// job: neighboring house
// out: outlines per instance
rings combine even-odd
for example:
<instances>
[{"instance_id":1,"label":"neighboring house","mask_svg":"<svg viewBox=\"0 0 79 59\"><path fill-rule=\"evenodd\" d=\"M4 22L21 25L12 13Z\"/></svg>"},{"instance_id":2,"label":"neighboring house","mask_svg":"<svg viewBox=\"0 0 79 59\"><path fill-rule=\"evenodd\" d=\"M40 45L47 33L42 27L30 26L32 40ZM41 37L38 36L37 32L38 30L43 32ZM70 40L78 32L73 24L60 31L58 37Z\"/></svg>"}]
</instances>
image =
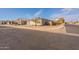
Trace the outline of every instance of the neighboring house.
<instances>
[{"instance_id":1,"label":"neighboring house","mask_svg":"<svg viewBox=\"0 0 79 59\"><path fill-rule=\"evenodd\" d=\"M6 21L7 26L8 25L13 25L17 23L14 21Z\"/></svg>"},{"instance_id":2,"label":"neighboring house","mask_svg":"<svg viewBox=\"0 0 79 59\"><path fill-rule=\"evenodd\" d=\"M50 20L49 23L50 26L57 25L59 25L65 23L65 22L64 18L55 18L57 19Z\"/></svg>"},{"instance_id":3,"label":"neighboring house","mask_svg":"<svg viewBox=\"0 0 79 59\"><path fill-rule=\"evenodd\" d=\"M37 17L29 20L27 20L27 25L39 26L44 25L48 25L48 20L43 18Z\"/></svg>"},{"instance_id":4,"label":"neighboring house","mask_svg":"<svg viewBox=\"0 0 79 59\"><path fill-rule=\"evenodd\" d=\"M0 25L2 25L2 21L0 21Z\"/></svg>"},{"instance_id":5,"label":"neighboring house","mask_svg":"<svg viewBox=\"0 0 79 59\"><path fill-rule=\"evenodd\" d=\"M6 24L6 21L1 21L0 25L1 24L4 24L2 25Z\"/></svg>"},{"instance_id":6,"label":"neighboring house","mask_svg":"<svg viewBox=\"0 0 79 59\"><path fill-rule=\"evenodd\" d=\"M50 20L48 25L52 26L53 25L53 21L51 20Z\"/></svg>"},{"instance_id":7,"label":"neighboring house","mask_svg":"<svg viewBox=\"0 0 79 59\"><path fill-rule=\"evenodd\" d=\"M77 23L74 24L79 24L79 22Z\"/></svg>"},{"instance_id":8,"label":"neighboring house","mask_svg":"<svg viewBox=\"0 0 79 59\"><path fill-rule=\"evenodd\" d=\"M11 21L9 20L6 20L2 21L2 24L5 24L10 25L11 23Z\"/></svg>"},{"instance_id":9,"label":"neighboring house","mask_svg":"<svg viewBox=\"0 0 79 59\"><path fill-rule=\"evenodd\" d=\"M21 18L19 18L14 21L18 24L16 25L26 25L27 23L27 19Z\"/></svg>"},{"instance_id":10,"label":"neighboring house","mask_svg":"<svg viewBox=\"0 0 79 59\"><path fill-rule=\"evenodd\" d=\"M27 20L27 24L28 26L32 25L36 25L34 24L36 23L31 20Z\"/></svg>"},{"instance_id":11,"label":"neighboring house","mask_svg":"<svg viewBox=\"0 0 79 59\"><path fill-rule=\"evenodd\" d=\"M57 19L56 19L53 21L59 24L61 24L65 22L64 18L59 18Z\"/></svg>"},{"instance_id":12,"label":"neighboring house","mask_svg":"<svg viewBox=\"0 0 79 59\"><path fill-rule=\"evenodd\" d=\"M79 24L79 22L65 22L65 24Z\"/></svg>"},{"instance_id":13,"label":"neighboring house","mask_svg":"<svg viewBox=\"0 0 79 59\"><path fill-rule=\"evenodd\" d=\"M6 20L2 20L4 21L0 21L0 24L5 25L11 25L15 24L14 21Z\"/></svg>"},{"instance_id":14,"label":"neighboring house","mask_svg":"<svg viewBox=\"0 0 79 59\"><path fill-rule=\"evenodd\" d=\"M55 19L52 21L53 25L59 25L65 23L65 22L64 18L59 18Z\"/></svg>"},{"instance_id":15,"label":"neighboring house","mask_svg":"<svg viewBox=\"0 0 79 59\"><path fill-rule=\"evenodd\" d=\"M44 18L36 17L35 18L29 19L23 18L19 18L15 20L12 20L0 21L0 25L1 24L14 25L22 25L33 26L37 26L50 25L50 26L54 25L58 25L64 23L64 18L58 18L54 20L49 20Z\"/></svg>"}]
</instances>

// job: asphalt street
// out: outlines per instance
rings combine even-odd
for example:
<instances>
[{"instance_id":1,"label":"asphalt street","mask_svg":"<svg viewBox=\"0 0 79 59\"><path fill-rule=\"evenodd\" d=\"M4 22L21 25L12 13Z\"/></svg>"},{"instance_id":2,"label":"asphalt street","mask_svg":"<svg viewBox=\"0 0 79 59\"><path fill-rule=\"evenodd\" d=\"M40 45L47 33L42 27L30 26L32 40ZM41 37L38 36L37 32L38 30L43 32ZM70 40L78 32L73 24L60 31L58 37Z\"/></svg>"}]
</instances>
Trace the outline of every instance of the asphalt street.
<instances>
[{"instance_id":1,"label":"asphalt street","mask_svg":"<svg viewBox=\"0 0 79 59\"><path fill-rule=\"evenodd\" d=\"M0 26L0 50L78 50L79 48L79 36L68 35L59 33L53 33L41 31L33 30L25 29L11 28L13 27ZM72 29L67 25L66 24L68 33L69 31L68 32L69 28L71 29L70 30ZM79 28L76 29L79 30ZM78 35L78 32L77 33Z\"/></svg>"}]
</instances>

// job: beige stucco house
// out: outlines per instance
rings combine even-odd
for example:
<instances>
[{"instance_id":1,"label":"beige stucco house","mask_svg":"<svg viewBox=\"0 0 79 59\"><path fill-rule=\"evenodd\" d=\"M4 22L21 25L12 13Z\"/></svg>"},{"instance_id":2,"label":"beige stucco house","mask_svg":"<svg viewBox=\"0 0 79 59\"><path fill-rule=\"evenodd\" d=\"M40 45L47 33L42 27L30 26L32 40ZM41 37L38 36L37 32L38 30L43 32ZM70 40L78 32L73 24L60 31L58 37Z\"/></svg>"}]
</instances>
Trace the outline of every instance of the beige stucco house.
<instances>
[{"instance_id":1,"label":"beige stucco house","mask_svg":"<svg viewBox=\"0 0 79 59\"><path fill-rule=\"evenodd\" d=\"M43 18L38 17L36 18L32 18L34 19L27 20L27 25L39 26L43 25L47 25L48 24L48 20Z\"/></svg>"},{"instance_id":2,"label":"beige stucco house","mask_svg":"<svg viewBox=\"0 0 79 59\"><path fill-rule=\"evenodd\" d=\"M14 21L18 24L16 25L26 25L27 23L27 19L23 18L19 18Z\"/></svg>"}]
</instances>

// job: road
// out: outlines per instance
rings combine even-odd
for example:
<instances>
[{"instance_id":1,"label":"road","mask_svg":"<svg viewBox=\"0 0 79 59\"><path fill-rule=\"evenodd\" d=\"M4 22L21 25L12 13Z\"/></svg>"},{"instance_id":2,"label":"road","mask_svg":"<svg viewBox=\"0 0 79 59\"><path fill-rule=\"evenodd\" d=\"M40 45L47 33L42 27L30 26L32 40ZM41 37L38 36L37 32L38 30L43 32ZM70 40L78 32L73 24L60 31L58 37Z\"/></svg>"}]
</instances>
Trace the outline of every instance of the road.
<instances>
[{"instance_id":1,"label":"road","mask_svg":"<svg viewBox=\"0 0 79 59\"><path fill-rule=\"evenodd\" d=\"M0 49L3 50L76 50L74 49L78 50L79 48L79 36L76 36L64 34L58 33L53 33L41 31L34 30L24 29L12 28L10 27L0 26Z\"/></svg>"},{"instance_id":2,"label":"road","mask_svg":"<svg viewBox=\"0 0 79 59\"><path fill-rule=\"evenodd\" d=\"M65 25L66 31L66 32L71 33L79 34L79 25Z\"/></svg>"}]
</instances>

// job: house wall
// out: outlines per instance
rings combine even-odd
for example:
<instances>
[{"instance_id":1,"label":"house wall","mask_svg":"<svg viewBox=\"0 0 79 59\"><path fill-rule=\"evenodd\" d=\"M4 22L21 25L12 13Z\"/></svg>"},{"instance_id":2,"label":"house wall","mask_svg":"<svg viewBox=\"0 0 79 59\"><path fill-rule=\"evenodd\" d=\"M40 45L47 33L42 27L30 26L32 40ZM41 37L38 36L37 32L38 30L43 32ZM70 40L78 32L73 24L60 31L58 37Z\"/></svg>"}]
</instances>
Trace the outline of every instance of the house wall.
<instances>
[{"instance_id":1,"label":"house wall","mask_svg":"<svg viewBox=\"0 0 79 59\"><path fill-rule=\"evenodd\" d=\"M35 25L33 26L38 25L43 25L42 20L38 19L38 20L39 21L35 22L32 20L27 21L27 25Z\"/></svg>"},{"instance_id":2,"label":"house wall","mask_svg":"<svg viewBox=\"0 0 79 59\"><path fill-rule=\"evenodd\" d=\"M27 24L27 20L23 19L17 19L15 22L19 25L26 25Z\"/></svg>"},{"instance_id":3,"label":"house wall","mask_svg":"<svg viewBox=\"0 0 79 59\"><path fill-rule=\"evenodd\" d=\"M35 25L35 22L31 21L30 22L29 24L31 25Z\"/></svg>"}]
</instances>

